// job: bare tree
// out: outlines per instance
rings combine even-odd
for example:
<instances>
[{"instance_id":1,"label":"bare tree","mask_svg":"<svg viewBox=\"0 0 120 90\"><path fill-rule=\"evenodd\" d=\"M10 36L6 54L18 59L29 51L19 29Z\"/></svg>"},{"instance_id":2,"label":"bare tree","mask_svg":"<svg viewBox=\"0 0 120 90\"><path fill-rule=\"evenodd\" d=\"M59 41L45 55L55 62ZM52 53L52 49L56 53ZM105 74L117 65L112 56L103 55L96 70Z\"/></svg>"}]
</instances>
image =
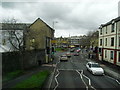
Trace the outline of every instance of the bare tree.
<instances>
[{"instance_id":1,"label":"bare tree","mask_svg":"<svg viewBox=\"0 0 120 90\"><path fill-rule=\"evenodd\" d=\"M25 24L17 23L17 20L13 18L14 19L8 19L3 21L2 25L2 29L6 31L5 32L8 38L9 42L12 46L14 50L19 51L23 51L24 49L24 36L27 34L24 33L27 28L27 26Z\"/></svg>"}]
</instances>

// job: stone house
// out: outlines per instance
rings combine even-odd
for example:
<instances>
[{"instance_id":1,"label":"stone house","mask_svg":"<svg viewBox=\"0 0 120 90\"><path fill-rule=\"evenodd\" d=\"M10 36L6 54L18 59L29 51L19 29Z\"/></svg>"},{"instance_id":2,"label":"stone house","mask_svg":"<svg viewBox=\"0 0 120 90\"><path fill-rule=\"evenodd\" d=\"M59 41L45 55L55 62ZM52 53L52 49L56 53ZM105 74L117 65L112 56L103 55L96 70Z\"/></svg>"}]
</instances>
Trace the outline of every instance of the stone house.
<instances>
[{"instance_id":1,"label":"stone house","mask_svg":"<svg viewBox=\"0 0 120 90\"><path fill-rule=\"evenodd\" d=\"M38 50L43 50L44 52L44 53L41 57L41 55L36 56L39 57L43 64L44 63L49 63L47 62L51 61L51 47L52 49L51 41L54 37L54 29L53 29L42 20L39 18L29 26L27 31L28 35L26 36L25 47L26 45L26 50L35 50L33 49Z\"/></svg>"}]
</instances>

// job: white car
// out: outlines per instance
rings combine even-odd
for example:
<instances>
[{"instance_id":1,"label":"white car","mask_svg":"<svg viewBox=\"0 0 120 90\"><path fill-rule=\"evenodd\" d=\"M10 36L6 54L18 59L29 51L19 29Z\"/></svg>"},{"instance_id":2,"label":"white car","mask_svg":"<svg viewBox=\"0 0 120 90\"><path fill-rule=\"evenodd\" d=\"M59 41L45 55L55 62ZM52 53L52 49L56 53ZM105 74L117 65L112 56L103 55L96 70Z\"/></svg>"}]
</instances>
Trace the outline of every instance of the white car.
<instances>
[{"instance_id":1,"label":"white car","mask_svg":"<svg viewBox=\"0 0 120 90\"><path fill-rule=\"evenodd\" d=\"M66 53L67 57L71 57L71 53L69 52Z\"/></svg>"},{"instance_id":2,"label":"white car","mask_svg":"<svg viewBox=\"0 0 120 90\"><path fill-rule=\"evenodd\" d=\"M66 55L62 55L61 57L60 55L60 61L68 61L68 57Z\"/></svg>"},{"instance_id":3,"label":"white car","mask_svg":"<svg viewBox=\"0 0 120 90\"><path fill-rule=\"evenodd\" d=\"M89 70L92 74L97 75L104 75L104 71L100 66L98 63L90 62L89 61L86 65L88 71Z\"/></svg>"}]
</instances>

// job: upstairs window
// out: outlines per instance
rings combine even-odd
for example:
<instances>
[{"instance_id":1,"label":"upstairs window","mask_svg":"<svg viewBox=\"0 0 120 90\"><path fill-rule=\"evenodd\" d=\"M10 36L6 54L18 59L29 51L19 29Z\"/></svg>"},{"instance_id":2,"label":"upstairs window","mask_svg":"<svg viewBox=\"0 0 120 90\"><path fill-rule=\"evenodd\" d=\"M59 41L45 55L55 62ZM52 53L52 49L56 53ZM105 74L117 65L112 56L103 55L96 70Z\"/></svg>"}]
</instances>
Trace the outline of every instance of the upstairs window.
<instances>
[{"instance_id":1,"label":"upstairs window","mask_svg":"<svg viewBox=\"0 0 120 90\"><path fill-rule=\"evenodd\" d=\"M114 32L115 30L115 24L113 22L111 32Z\"/></svg>"},{"instance_id":2,"label":"upstairs window","mask_svg":"<svg viewBox=\"0 0 120 90\"><path fill-rule=\"evenodd\" d=\"M111 40L111 46L114 46L114 37L112 37Z\"/></svg>"},{"instance_id":3,"label":"upstairs window","mask_svg":"<svg viewBox=\"0 0 120 90\"><path fill-rule=\"evenodd\" d=\"M100 29L100 35L102 35L102 29Z\"/></svg>"},{"instance_id":4,"label":"upstairs window","mask_svg":"<svg viewBox=\"0 0 120 90\"><path fill-rule=\"evenodd\" d=\"M107 46L107 37L105 40L105 46Z\"/></svg>"},{"instance_id":5,"label":"upstairs window","mask_svg":"<svg viewBox=\"0 0 120 90\"><path fill-rule=\"evenodd\" d=\"M119 38L119 47L120 45L120 36Z\"/></svg>"},{"instance_id":6,"label":"upstairs window","mask_svg":"<svg viewBox=\"0 0 120 90\"><path fill-rule=\"evenodd\" d=\"M102 46L102 39L100 39L100 46Z\"/></svg>"},{"instance_id":7,"label":"upstairs window","mask_svg":"<svg viewBox=\"0 0 120 90\"><path fill-rule=\"evenodd\" d=\"M6 45L6 40L4 39L2 39L2 45Z\"/></svg>"},{"instance_id":8,"label":"upstairs window","mask_svg":"<svg viewBox=\"0 0 120 90\"><path fill-rule=\"evenodd\" d=\"M106 35L107 33L107 25L106 27Z\"/></svg>"}]
</instances>

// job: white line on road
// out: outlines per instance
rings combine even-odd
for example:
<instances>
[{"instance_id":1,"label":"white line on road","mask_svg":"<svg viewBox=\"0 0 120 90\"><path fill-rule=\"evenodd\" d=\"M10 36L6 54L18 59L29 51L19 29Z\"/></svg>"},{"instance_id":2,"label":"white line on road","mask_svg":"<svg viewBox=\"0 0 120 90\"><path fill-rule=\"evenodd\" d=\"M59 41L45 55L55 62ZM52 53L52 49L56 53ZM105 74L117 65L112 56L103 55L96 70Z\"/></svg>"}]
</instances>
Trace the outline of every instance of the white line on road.
<instances>
[{"instance_id":1,"label":"white line on road","mask_svg":"<svg viewBox=\"0 0 120 90\"><path fill-rule=\"evenodd\" d=\"M57 88L59 84L57 80L57 78L59 75L59 70L57 68L57 72L58 72L56 76L55 75L55 80L57 84L54 89L55 90L57 89L55 88Z\"/></svg>"},{"instance_id":2,"label":"white line on road","mask_svg":"<svg viewBox=\"0 0 120 90\"><path fill-rule=\"evenodd\" d=\"M120 83L117 79L116 81L119 85Z\"/></svg>"},{"instance_id":3,"label":"white line on road","mask_svg":"<svg viewBox=\"0 0 120 90\"><path fill-rule=\"evenodd\" d=\"M58 64L59 63L61 62L59 60L56 64L56 68L55 66L54 70L52 74L52 77L50 81L50 83L48 87L48 90L49 90L52 84L53 78L54 75Z\"/></svg>"},{"instance_id":4,"label":"white line on road","mask_svg":"<svg viewBox=\"0 0 120 90\"><path fill-rule=\"evenodd\" d=\"M104 75L107 77L115 81L119 84L120 84L120 82L114 78L107 75Z\"/></svg>"},{"instance_id":5,"label":"white line on road","mask_svg":"<svg viewBox=\"0 0 120 90\"><path fill-rule=\"evenodd\" d=\"M58 69L60 72L60 70L63 71L76 71L76 69ZM79 69L79 71L80 71L80 70Z\"/></svg>"},{"instance_id":6,"label":"white line on road","mask_svg":"<svg viewBox=\"0 0 120 90\"><path fill-rule=\"evenodd\" d=\"M87 80L88 78L89 83L89 86L95 90L96 90L91 84L91 82L90 77L89 79L85 74L84 76L83 71L82 69L82 74Z\"/></svg>"},{"instance_id":7,"label":"white line on road","mask_svg":"<svg viewBox=\"0 0 120 90\"><path fill-rule=\"evenodd\" d=\"M86 90L88 90L88 86L87 85L83 79L83 78L79 71L77 69L76 71L80 76L82 80L86 87ZM83 70L82 69L82 71L83 71Z\"/></svg>"}]
</instances>

